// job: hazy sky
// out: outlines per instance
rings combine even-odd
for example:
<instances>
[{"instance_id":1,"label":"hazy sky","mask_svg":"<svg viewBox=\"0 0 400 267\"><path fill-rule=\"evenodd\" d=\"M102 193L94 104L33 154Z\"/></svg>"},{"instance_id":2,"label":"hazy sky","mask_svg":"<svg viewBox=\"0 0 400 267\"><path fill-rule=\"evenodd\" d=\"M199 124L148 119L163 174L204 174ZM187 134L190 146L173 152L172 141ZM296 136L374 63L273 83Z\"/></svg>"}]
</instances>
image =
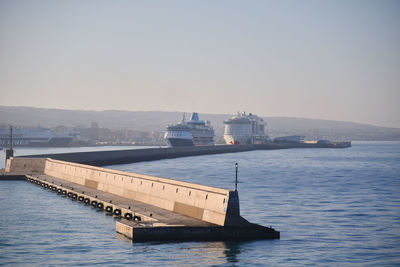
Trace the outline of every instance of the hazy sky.
<instances>
[{"instance_id":1,"label":"hazy sky","mask_svg":"<svg viewBox=\"0 0 400 267\"><path fill-rule=\"evenodd\" d=\"M69 1L36 1L0 0L0 105L45 107L69 109L102 110L110 109L127 110L153 110L232 114L243 110L264 116L287 116L351 121L386 126L400 127L400 1L377 0L293 1L226 1L220 0L200 1L121 1L117 0Z\"/></svg>"}]
</instances>

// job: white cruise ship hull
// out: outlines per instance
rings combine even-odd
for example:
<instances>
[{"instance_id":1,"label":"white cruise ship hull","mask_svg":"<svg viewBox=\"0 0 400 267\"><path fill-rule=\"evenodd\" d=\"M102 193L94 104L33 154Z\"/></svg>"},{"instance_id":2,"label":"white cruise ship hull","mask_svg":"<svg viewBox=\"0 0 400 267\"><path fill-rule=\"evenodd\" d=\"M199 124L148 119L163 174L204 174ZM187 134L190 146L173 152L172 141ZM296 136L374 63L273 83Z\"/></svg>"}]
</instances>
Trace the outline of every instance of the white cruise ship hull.
<instances>
[{"instance_id":1,"label":"white cruise ship hull","mask_svg":"<svg viewBox=\"0 0 400 267\"><path fill-rule=\"evenodd\" d=\"M246 136L228 135L224 135L224 139L226 144L236 145L243 144L252 144L250 136Z\"/></svg>"},{"instance_id":2,"label":"white cruise ship hull","mask_svg":"<svg viewBox=\"0 0 400 267\"><path fill-rule=\"evenodd\" d=\"M177 138L167 138L166 141L168 145L168 146L173 147L187 147L194 146L194 144L192 140Z\"/></svg>"},{"instance_id":3,"label":"white cruise ship hull","mask_svg":"<svg viewBox=\"0 0 400 267\"><path fill-rule=\"evenodd\" d=\"M202 136L190 135L190 137L179 137L172 132L173 133L169 132L165 135L165 139L168 145L169 146L173 147L192 146L207 146L214 145L214 143L213 136Z\"/></svg>"},{"instance_id":4,"label":"white cruise ship hull","mask_svg":"<svg viewBox=\"0 0 400 267\"><path fill-rule=\"evenodd\" d=\"M213 128L209 125L209 121L207 124L203 121L198 119L198 113L193 113L191 120L185 122L184 119L179 124L173 125L168 126L164 138L169 146L173 147L192 146L207 146L214 145L214 132Z\"/></svg>"},{"instance_id":5,"label":"white cruise ship hull","mask_svg":"<svg viewBox=\"0 0 400 267\"><path fill-rule=\"evenodd\" d=\"M257 115L249 114L248 115L244 112L232 118L224 121L225 127L224 135L224 139L226 144L236 145L259 144L265 143L269 142L269 137L264 133L265 128L265 124L262 118L258 117Z\"/></svg>"}]
</instances>

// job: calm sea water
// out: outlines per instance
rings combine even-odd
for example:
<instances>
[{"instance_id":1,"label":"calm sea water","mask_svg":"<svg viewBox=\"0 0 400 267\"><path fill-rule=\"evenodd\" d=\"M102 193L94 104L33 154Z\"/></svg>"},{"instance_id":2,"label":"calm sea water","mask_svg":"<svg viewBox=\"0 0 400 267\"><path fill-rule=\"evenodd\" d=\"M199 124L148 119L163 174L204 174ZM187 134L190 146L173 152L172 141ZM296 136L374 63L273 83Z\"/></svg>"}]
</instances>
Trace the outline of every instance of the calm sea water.
<instances>
[{"instance_id":1,"label":"calm sea water","mask_svg":"<svg viewBox=\"0 0 400 267\"><path fill-rule=\"evenodd\" d=\"M234 162L239 163L239 182L238 186L242 215L252 222L273 227L281 232L281 239L246 242L202 242L168 243L153 242L133 243L115 233L115 220L110 216L22 181L0 181L0 265L52 266L57 265L101 265L114 266L135 264L147 266L174 265L197 266L211 265L226 266L294 266L400 266L400 142L354 142L353 147L345 149L298 149L248 152L183 158L131 164L108 166L115 169L170 178L225 188L234 189Z\"/></svg>"}]
</instances>

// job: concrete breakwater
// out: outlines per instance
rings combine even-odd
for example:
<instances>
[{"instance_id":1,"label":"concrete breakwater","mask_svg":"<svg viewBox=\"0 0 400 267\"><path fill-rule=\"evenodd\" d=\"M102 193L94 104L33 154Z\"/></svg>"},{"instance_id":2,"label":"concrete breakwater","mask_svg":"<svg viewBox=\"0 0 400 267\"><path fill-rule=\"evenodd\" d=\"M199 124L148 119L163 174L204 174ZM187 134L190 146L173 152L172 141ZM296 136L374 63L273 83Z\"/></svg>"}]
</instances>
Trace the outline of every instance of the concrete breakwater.
<instances>
[{"instance_id":1,"label":"concrete breakwater","mask_svg":"<svg viewBox=\"0 0 400 267\"><path fill-rule=\"evenodd\" d=\"M24 156L22 157L35 158L50 158L58 160L96 166L101 166L132 163L144 161L149 161L174 158L193 156L219 154L251 151L258 150L270 150L296 148L331 148L342 147L329 144L290 143L267 143L269 144L247 145L240 145L236 146L228 145L222 145L198 147L179 147L157 148L122 150L107 151L85 152L50 154L34 155Z\"/></svg>"},{"instance_id":2,"label":"concrete breakwater","mask_svg":"<svg viewBox=\"0 0 400 267\"><path fill-rule=\"evenodd\" d=\"M119 171L45 158L12 158L7 160L6 171L2 178L13 177L20 177L51 191L122 218L116 225L117 232L135 240L223 240L266 239L279 238L279 233L272 228L265 227L251 223L240 216L239 199L238 192L224 189L150 176Z\"/></svg>"}]
</instances>

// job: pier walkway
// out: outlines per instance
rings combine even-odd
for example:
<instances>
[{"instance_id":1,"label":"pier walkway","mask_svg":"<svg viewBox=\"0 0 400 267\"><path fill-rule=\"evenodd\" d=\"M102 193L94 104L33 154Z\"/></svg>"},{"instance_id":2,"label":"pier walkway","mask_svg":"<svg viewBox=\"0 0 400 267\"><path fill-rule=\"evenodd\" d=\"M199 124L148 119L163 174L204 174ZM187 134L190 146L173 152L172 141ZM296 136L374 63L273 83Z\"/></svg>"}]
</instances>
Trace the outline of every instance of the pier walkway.
<instances>
[{"instance_id":1,"label":"pier walkway","mask_svg":"<svg viewBox=\"0 0 400 267\"><path fill-rule=\"evenodd\" d=\"M124 172L44 158L12 158L7 160L6 172L0 173L0 180L9 179L23 179L40 186L59 195L103 211L118 218L115 231L135 241L148 240L243 240L279 238L279 233L272 228L262 226L251 223L240 216L238 192L162 178Z\"/></svg>"}]
</instances>

